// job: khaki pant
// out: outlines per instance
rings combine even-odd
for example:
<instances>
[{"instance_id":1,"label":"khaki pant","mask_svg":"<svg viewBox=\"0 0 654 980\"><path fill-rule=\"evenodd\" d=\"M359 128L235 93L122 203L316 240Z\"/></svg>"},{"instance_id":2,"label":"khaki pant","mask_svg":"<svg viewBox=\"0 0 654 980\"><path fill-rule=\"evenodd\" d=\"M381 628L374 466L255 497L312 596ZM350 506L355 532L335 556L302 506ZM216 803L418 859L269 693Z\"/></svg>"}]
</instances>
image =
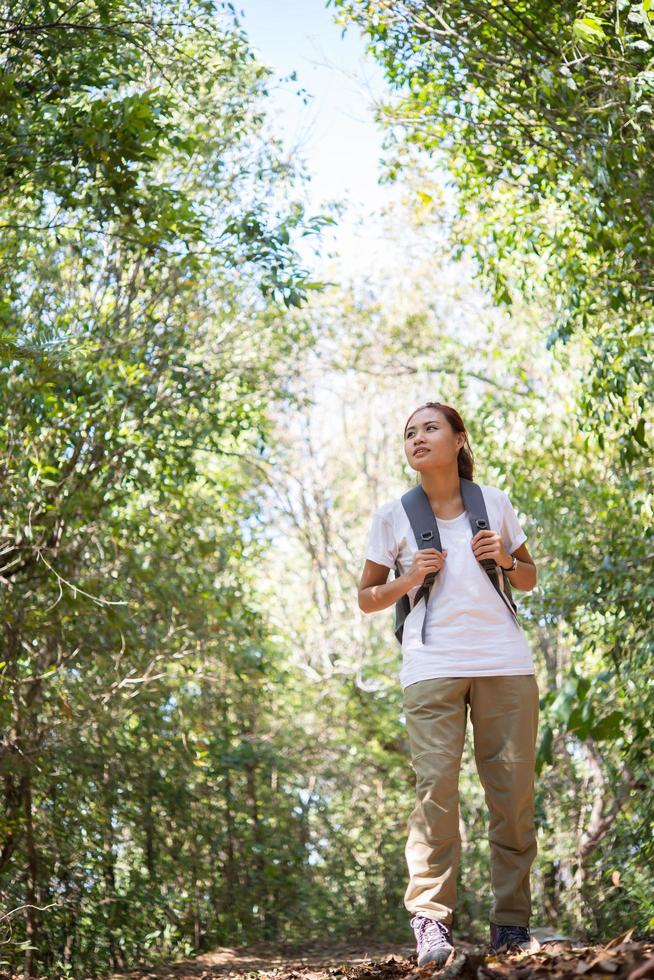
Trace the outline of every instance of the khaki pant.
<instances>
[{"instance_id":1,"label":"khaki pant","mask_svg":"<svg viewBox=\"0 0 654 980\"><path fill-rule=\"evenodd\" d=\"M456 902L456 884L460 853L458 781L469 707L473 727L475 761L489 811L490 875L494 901L489 920L502 925L528 926L531 909L529 873L538 849L534 825L534 769L539 707L539 689L535 675L437 678L415 682L403 690L404 711L411 752L411 763L416 775L416 805L407 822L408 838L405 851L410 879L403 901L410 914L420 913L451 926Z\"/></svg>"}]
</instances>

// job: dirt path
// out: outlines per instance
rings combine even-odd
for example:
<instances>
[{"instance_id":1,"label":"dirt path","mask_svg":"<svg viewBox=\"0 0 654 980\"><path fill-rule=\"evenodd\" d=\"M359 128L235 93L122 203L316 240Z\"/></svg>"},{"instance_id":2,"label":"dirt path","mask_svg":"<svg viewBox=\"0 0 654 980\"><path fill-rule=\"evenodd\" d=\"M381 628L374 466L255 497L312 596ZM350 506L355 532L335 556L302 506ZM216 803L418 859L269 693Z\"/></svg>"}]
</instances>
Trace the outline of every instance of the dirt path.
<instances>
[{"instance_id":1,"label":"dirt path","mask_svg":"<svg viewBox=\"0 0 654 980\"><path fill-rule=\"evenodd\" d=\"M457 940L454 954L441 970L416 965L415 944L315 941L295 949L271 944L260 944L238 948L223 947L189 960L180 961L148 970L115 974L112 980L215 980L231 977L241 980L403 980L407 978L428 978L474 980L546 978L614 978L618 980L643 980L654 977L654 941L632 941L630 931L603 944L590 947L569 939L547 939L545 935L539 937L543 948L536 954L492 954L489 947Z\"/></svg>"}]
</instances>

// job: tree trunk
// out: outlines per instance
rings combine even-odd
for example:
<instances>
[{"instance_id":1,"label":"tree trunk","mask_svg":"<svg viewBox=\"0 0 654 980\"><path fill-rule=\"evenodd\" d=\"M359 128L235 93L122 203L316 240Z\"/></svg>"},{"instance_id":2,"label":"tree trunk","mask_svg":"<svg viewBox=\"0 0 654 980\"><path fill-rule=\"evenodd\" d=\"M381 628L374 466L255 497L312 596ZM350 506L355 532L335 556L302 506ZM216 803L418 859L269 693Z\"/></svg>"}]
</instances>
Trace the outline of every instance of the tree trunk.
<instances>
[{"instance_id":1,"label":"tree trunk","mask_svg":"<svg viewBox=\"0 0 654 980\"><path fill-rule=\"evenodd\" d=\"M35 954L37 950L37 909L38 887L37 883L38 871L38 864L34 836L32 802L32 786L30 772L27 773L24 800L25 834L26 840L26 937L28 945L25 951L24 970L26 977L34 976L35 972Z\"/></svg>"},{"instance_id":2,"label":"tree trunk","mask_svg":"<svg viewBox=\"0 0 654 980\"><path fill-rule=\"evenodd\" d=\"M115 940L117 930L114 927L116 903L115 862L113 815L113 787L108 763L106 759L103 763L102 779L104 792L105 810L105 817L103 844L103 874L105 885L105 897L109 909L107 920L110 962L113 969L123 969L125 965L120 949Z\"/></svg>"},{"instance_id":3,"label":"tree trunk","mask_svg":"<svg viewBox=\"0 0 654 980\"><path fill-rule=\"evenodd\" d=\"M24 810L24 801L28 778L21 752L22 730L22 721L18 672L19 634L12 625L7 625L5 631L5 648L4 653L8 664L5 676L11 685L12 705L12 716L11 723L0 751L0 763L4 772L4 837L0 846L0 877L8 865L23 832L21 823Z\"/></svg>"}]
</instances>

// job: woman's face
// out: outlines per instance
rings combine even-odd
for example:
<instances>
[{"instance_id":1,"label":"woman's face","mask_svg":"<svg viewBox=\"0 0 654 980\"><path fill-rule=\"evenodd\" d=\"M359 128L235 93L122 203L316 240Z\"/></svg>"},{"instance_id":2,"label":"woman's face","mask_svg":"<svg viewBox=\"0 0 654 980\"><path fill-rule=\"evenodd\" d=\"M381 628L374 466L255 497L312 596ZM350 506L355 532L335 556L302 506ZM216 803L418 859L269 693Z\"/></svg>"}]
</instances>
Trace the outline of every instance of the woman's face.
<instances>
[{"instance_id":1,"label":"woman's face","mask_svg":"<svg viewBox=\"0 0 654 980\"><path fill-rule=\"evenodd\" d=\"M465 433L455 433L444 415L438 409L424 408L418 410L411 418L405 431L404 447L407 460L410 466L417 471L422 471L456 462L457 455L465 440Z\"/></svg>"}]
</instances>

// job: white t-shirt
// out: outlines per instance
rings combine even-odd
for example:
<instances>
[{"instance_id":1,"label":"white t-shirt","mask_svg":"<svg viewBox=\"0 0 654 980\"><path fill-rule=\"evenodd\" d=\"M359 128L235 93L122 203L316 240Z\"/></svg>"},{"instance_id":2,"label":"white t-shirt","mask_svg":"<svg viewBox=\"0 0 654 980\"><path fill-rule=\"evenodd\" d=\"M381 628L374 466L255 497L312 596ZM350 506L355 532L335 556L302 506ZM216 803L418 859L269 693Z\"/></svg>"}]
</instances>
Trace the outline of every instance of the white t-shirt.
<instances>
[{"instance_id":1,"label":"white t-shirt","mask_svg":"<svg viewBox=\"0 0 654 980\"><path fill-rule=\"evenodd\" d=\"M535 674L535 668L527 637L494 587L474 554L471 544L473 533L465 510L460 516L448 519L437 518L442 550L447 550L443 569L437 575L429 597L424 647L420 639L425 607L422 599L414 609L413 602L419 586L413 587L408 593L412 608L404 623L402 648L403 661L399 676L402 688L420 680L438 677L512 675ZM417 549L417 543L400 498L382 505L373 515L365 552L365 558L394 569L397 560L400 574L408 572ZM486 505L490 527L500 534L506 551L511 555L527 538L506 492L497 488L480 484Z\"/></svg>"}]
</instances>

